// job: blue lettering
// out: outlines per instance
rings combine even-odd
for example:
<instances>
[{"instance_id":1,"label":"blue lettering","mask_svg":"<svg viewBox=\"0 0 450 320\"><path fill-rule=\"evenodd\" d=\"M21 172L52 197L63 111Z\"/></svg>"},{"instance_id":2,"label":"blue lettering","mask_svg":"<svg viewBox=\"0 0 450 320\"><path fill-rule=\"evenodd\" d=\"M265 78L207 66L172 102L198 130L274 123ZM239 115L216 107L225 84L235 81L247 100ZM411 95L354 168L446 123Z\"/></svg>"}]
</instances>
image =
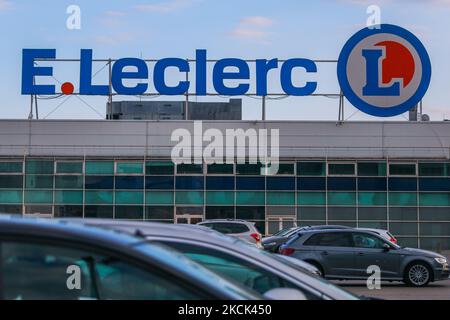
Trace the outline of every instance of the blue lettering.
<instances>
[{"instance_id":1,"label":"blue lettering","mask_svg":"<svg viewBox=\"0 0 450 320\"><path fill-rule=\"evenodd\" d=\"M292 70L297 67L304 68L308 73L317 72L317 67L314 61L307 59L303 59L298 58L285 61L281 68L281 76L280 74L281 85L285 93L295 96L303 96L312 94L316 90L317 86L317 82L308 82L302 87L297 87L293 85L292 78Z\"/></svg>"},{"instance_id":2,"label":"blue lettering","mask_svg":"<svg viewBox=\"0 0 450 320\"><path fill-rule=\"evenodd\" d=\"M22 94L46 94L50 95L55 94L55 85L38 85L34 84L34 76L53 76L53 71L52 67L35 67L35 59L37 58L54 59L56 56L56 49L23 49L22 66Z\"/></svg>"},{"instance_id":3,"label":"blue lettering","mask_svg":"<svg viewBox=\"0 0 450 320\"><path fill-rule=\"evenodd\" d=\"M396 82L389 87L379 87L379 60L382 55L382 50L371 50L363 49L362 54L366 61L366 84L363 88L363 96L400 96L400 86L399 82Z\"/></svg>"},{"instance_id":4,"label":"blue lettering","mask_svg":"<svg viewBox=\"0 0 450 320\"><path fill-rule=\"evenodd\" d=\"M226 95L241 95L247 93L249 88L249 84L240 84L233 88L225 86L224 81L226 79L243 79L248 80L250 76L249 66L244 60L233 58L219 60L214 66L213 71L213 84L215 89L219 94ZM236 72L225 72L225 67L235 67L239 70Z\"/></svg>"},{"instance_id":5,"label":"blue lettering","mask_svg":"<svg viewBox=\"0 0 450 320\"><path fill-rule=\"evenodd\" d=\"M123 79L148 79L148 69L146 64L143 60L135 58L123 58L115 62L112 69L112 85L115 91L125 95L139 95L145 93L148 87L148 83L140 83L132 87L127 87L123 85ZM133 72L127 72L123 71L124 68L130 66L138 68Z\"/></svg>"},{"instance_id":6,"label":"blue lettering","mask_svg":"<svg viewBox=\"0 0 450 320\"><path fill-rule=\"evenodd\" d=\"M83 95L108 95L110 90L108 85L92 85L91 81L92 77L92 49L81 49L80 60L80 86L79 93Z\"/></svg>"},{"instance_id":7,"label":"blue lettering","mask_svg":"<svg viewBox=\"0 0 450 320\"><path fill-rule=\"evenodd\" d=\"M165 80L165 70L169 67L176 67L181 72L189 72L190 68L189 63L185 60L178 58L166 58L160 60L155 64L153 77L154 81L155 89L162 95L178 95L183 94L187 92L190 84L189 81L180 81L178 85L173 87L167 86Z\"/></svg>"}]
</instances>

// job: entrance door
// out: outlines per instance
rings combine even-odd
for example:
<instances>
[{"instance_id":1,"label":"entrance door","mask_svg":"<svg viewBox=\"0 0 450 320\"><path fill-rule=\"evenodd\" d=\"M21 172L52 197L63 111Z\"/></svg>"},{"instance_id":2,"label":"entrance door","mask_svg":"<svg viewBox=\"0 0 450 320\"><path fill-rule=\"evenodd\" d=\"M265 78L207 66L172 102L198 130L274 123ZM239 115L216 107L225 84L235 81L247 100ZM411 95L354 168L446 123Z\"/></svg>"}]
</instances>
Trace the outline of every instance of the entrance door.
<instances>
[{"instance_id":1,"label":"entrance door","mask_svg":"<svg viewBox=\"0 0 450 320\"><path fill-rule=\"evenodd\" d=\"M201 215L184 214L182 214L184 215L176 215L175 219L175 223L178 224L197 224L197 223L202 221L203 220L203 216Z\"/></svg>"}]
</instances>

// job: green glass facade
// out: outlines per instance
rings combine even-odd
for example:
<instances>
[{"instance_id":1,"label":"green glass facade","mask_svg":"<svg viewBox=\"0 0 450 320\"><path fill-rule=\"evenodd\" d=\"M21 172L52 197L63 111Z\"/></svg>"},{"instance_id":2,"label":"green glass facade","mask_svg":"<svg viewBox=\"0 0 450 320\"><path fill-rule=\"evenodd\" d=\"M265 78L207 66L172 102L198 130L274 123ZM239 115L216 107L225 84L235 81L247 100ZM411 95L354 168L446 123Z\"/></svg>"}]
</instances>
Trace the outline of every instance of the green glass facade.
<instances>
[{"instance_id":1,"label":"green glass facade","mask_svg":"<svg viewBox=\"0 0 450 320\"><path fill-rule=\"evenodd\" d=\"M38 213L54 217L76 217L129 219L174 222L197 221L201 219L228 218L254 221L262 232L269 234L291 225L339 224L344 225L388 229L397 236L402 245L444 250L450 248L450 162L412 161L394 161L312 160L282 161L277 175L261 176L262 166L258 164L192 164L174 165L170 160L118 159L90 159L34 158L29 157L25 159L0 159L0 212L17 214L33 214Z\"/></svg>"}]
</instances>

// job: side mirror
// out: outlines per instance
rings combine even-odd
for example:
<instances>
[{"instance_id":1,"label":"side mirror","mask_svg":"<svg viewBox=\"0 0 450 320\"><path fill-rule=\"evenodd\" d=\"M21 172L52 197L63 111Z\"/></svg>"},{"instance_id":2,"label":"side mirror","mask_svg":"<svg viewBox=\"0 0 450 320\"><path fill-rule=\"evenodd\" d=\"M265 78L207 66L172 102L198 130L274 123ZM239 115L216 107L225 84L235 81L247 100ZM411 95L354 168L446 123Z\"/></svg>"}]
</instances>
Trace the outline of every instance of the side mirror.
<instances>
[{"instance_id":1,"label":"side mirror","mask_svg":"<svg viewBox=\"0 0 450 320\"><path fill-rule=\"evenodd\" d=\"M392 248L389 244L385 243L383 245L383 250L386 251L386 252L391 250Z\"/></svg>"},{"instance_id":2,"label":"side mirror","mask_svg":"<svg viewBox=\"0 0 450 320\"><path fill-rule=\"evenodd\" d=\"M307 300L307 299L304 293L296 289L290 288L276 288L268 291L263 295L266 299L273 300Z\"/></svg>"}]
</instances>

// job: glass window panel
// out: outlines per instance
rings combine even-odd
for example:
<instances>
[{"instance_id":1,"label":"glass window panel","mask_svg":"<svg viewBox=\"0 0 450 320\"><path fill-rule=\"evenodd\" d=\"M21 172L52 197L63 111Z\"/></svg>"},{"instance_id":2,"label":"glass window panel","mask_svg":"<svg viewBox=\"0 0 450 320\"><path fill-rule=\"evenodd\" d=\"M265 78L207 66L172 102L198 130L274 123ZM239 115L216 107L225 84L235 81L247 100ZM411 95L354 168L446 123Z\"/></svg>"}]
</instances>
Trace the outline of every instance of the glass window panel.
<instances>
[{"instance_id":1,"label":"glass window panel","mask_svg":"<svg viewBox=\"0 0 450 320\"><path fill-rule=\"evenodd\" d=\"M417 179L415 178L389 178L388 185L389 190L392 191L416 191L417 189Z\"/></svg>"},{"instance_id":2,"label":"glass window panel","mask_svg":"<svg viewBox=\"0 0 450 320\"><path fill-rule=\"evenodd\" d=\"M114 177L112 176L86 176L85 179L85 188L88 189L113 189L114 187Z\"/></svg>"},{"instance_id":3,"label":"glass window panel","mask_svg":"<svg viewBox=\"0 0 450 320\"><path fill-rule=\"evenodd\" d=\"M420 244L422 249L430 250L434 251L439 252L450 250L450 238L438 237L429 237L425 238L421 238ZM416 246L418 245L414 246L412 247L418 247Z\"/></svg>"},{"instance_id":4,"label":"glass window panel","mask_svg":"<svg viewBox=\"0 0 450 320\"><path fill-rule=\"evenodd\" d=\"M113 217L113 206L97 205L86 205L84 209L84 214L86 218L93 218L112 219Z\"/></svg>"},{"instance_id":5,"label":"glass window panel","mask_svg":"<svg viewBox=\"0 0 450 320\"><path fill-rule=\"evenodd\" d=\"M269 166L267 169L268 174L271 175L293 175L295 174L294 165L293 163L280 163L276 166ZM277 171L274 170L278 169L277 170Z\"/></svg>"},{"instance_id":6,"label":"glass window panel","mask_svg":"<svg viewBox=\"0 0 450 320\"><path fill-rule=\"evenodd\" d=\"M207 206L205 209L205 215L206 219L234 219L235 215L235 211L233 206Z\"/></svg>"},{"instance_id":7,"label":"glass window panel","mask_svg":"<svg viewBox=\"0 0 450 320\"><path fill-rule=\"evenodd\" d=\"M58 204L82 204L83 202L83 191L76 191L67 190L63 191L55 191L55 203Z\"/></svg>"},{"instance_id":8,"label":"glass window panel","mask_svg":"<svg viewBox=\"0 0 450 320\"><path fill-rule=\"evenodd\" d=\"M333 177L329 177L327 181L327 186L328 190L336 190L351 191L356 190L356 178L351 178Z\"/></svg>"},{"instance_id":9,"label":"glass window panel","mask_svg":"<svg viewBox=\"0 0 450 320\"><path fill-rule=\"evenodd\" d=\"M77 205L56 205L54 209L54 217L64 218L67 217L75 217L82 218L83 216L83 206Z\"/></svg>"},{"instance_id":10,"label":"glass window panel","mask_svg":"<svg viewBox=\"0 0 450 320\"><path fill-rule=\"evenodd\" d=\"M116 165L116 173L119 174L143 174L143 163L141 162L117 162Z\"/></svg>"},{"instance_id":11,"label":"glass window panel","mask_svg":"<svg viewBox=\"0 0 450 320\"><path fill-rule=\"evenodd\" d=\"M265 203L265 193L263 192L254 192L243 191L239 192L236 192L236 205L264 205Z\"/></svg>"},{"instance_id":12,"label":"glass window panel","mask_svg":"<svg viewBox=\"0 0 450 320\"><path fill-rule=\"evenodd\" d=\"M87 175L110 175L114 174L114 162L112 161L86 161L85 166L85 171Z\"/></svg>"},{"instance_id":13,"label":"glass window panel","mask_svg":"<svg viewBox=\"0 0 450 320\"><path fill-rule=\"evenodd\" d=\"M398 245L405 247L418 248L418 238L416 237L405 237L399 236L401 237L396 236L396 237L398 241ZM421 246L424 248L422 244L422 240L421 242ZM422 239L425 240L426 240L426 238Z\"/></svg>"},{"instance_id":14,"label":"glass window panel","mask_svg":"<svg viewBox=\"0 0 450 320\"><path fill-rule=\"evenodd\" d=\"M233 174L234 166L233 164L217 164L213 163L215 164L208 164L207 167L207 173L210 174Z\"/></svg>"},{"instance_id":15,"label":"glass window panel","mask_svg":"<svg viewBox=\"0 0 450 320\"><path fill-rule=\"evenodd\" d=\"M419 178L419 190L422 191L450 191L450 178Z\"/></svg>"},{"instance_id":16,"label":"glass window panel","mask_svg":"<svg viewBox=\"0 0 450 320\"><path fill-rule=\"evenodd\" d=\"M302 178L297 178L297 189L300 190L306 190L315 191L313 190L321 191L325 191L326 189L326 178L312 178L300 177Z\"/></svg>"},{"instance_id":17,"label":"glass window panel","mask_svg":"<svg viewBox=\"0 0 450 320\"><path fill-rule=\"evenodd\" d=\"M22 197L23 195L22 190L0 190L0 203L22 203Z\"/></svg>"},{"instance_id":18,"label":"glass window panel","mask_svg":"<svg viewBox=\"0 0 450 320\"><path fill-rule=\"evenodd\" d=\"M359 192L358 195L358 204L361 206L386 206L387 202L387 193L383 192Z\"/></svg>"},{"instance_id":19,"label":"glass window panel","mask_svg":"<svg viewBox=\"0 0 450 320\"><path fill-rule=\"evenodd\" d=\"M173 175L175 166L173 162L171 161L150 161L146 162L146 174L149 175Z\"/></svg>"},{"instance_id":20,"label":"glass window panel","mask_svg":"<svg viewBox=\"0 0 450 320\"><path fill-rule=\"evenodd\" d=\"M328 205L356 205L356 193L348 192L328 192L327 197L328 195Z\"/></svg>"},{"instance_id":21,"label":"glass window panel","mask_svg":"<svg viewBox=\"0 0 450 320\"><path fill-rule=\"evenodd\" d=\"M25 203L37 203L35 204L42 203L53 203L53 191L51 190L40 190L38 191L25 191Z\"/></svg>"},{"instance_id":22,"label":"glass window panel","mask_svg":"<svg viewBox=\"0 0 450 320\"><path fill-rule=\"evenodd\" d=\"M416 165L412 163L410 164L391 164L393 163L389 164L389 174L392 175L416 175Z\"/></svg>"},{"instance_id":23,"label":"glass window panel","mask_svg":"<svg viewBox=\"0 0 450 320\"><path fill-rule=\"evenodd\" d=\"M197 192L199 191L177 191L176 194L176 204L194 204L203 205L204 201L203 191Z\"/></svg>"},{"instance_id":24,"label":"glass window panel","mask_svg":"<svg viewBox=\"0 0 450 320\"><path fill-rule=\"evenodd\" d=\"M174 207L172 206L147 206L145 209L145 219L147 220L160 219L164 219L169 220L174 218Z\"/></svg>"},{"instance_id":25,"label":"glass window panel","mask_svg":"<svg viewBox=\"0 0 450 320\"><path fill-rule=\"evenodd\" d=\"M448 163L420 163L418 164L419 172L419 176L449 176L450 174L448 170L449 166L448 167Z\"/></svg>"},{"instance_id":26,"label":"glass window panel","mask_svg":"<svg viewBox=\"0 0 450 320\"><path fill-rule=\"evenodd\" d=\"M79 176L69 175L66 176L62 175L57 175L59 176L55 176L55 188L60 189L82 189L83 187L83 176Z\"/></svg>"},{"instance_id":27,"label":"glass window panel","mask_svg":"<svg viewBox=\"0 0 450 320\"><path fill-rule=\"evenodd\" d=\"M177 176L176 179L176 189L179 190L200 190L204 189L204 177L202 176Z\"/></svg>"},{"instance_id":28,"label":"glass window panel","mask_svg":"<svg viewBox=\"0 0 450 320\"><path fill-rule=\"evenodd\" d=\"M172 191L150 191L146 192L146 204L159 205L167 204L172 205L174 204L174 192Z\"/></svg>"},{"instance_id":29,"label":"glass window panel","mask_svg":"<svg viewBox=\"0 0 450 320\"><path fill-rule=\"evenodd\" d=\"M86 190L85 193L85 203L88 204L113 204L113 191L98 191Z\"/></svg>"},{"instance_id":30,"label":"glass window panel","mask_svg":"<svg viewBox=\"0 0 450 320\"><path fill-rule=\"evenodd\" d=\"M115 218L118 219L128 219L139 220L143 220L144 214L143 210L143 206L116 206L115 209Z\"/></svg>"},{"instance_id":31,"label":"glass window panel","mask_svg":"<svg viewBox=\"0 0 450 320\"><path fill-rule=\"evenodd\" d=\"M118 204L142 204L144 199L143 196L144 198L143 192L137 191L116 191L115 194L115 203Z\"/></svg>"},{"instance_id":32,"label":"glass window panel","mask_svg":"<svg viewBox=\"0 0 450 320\"><path fill-rule=\"evenodd\" d=\"M142 176L116 176L115 179L115 188L118 189L143 189L144 187L144 177Z\"/></svg>"},{"instance_id":33,"label":"glass window panel","mask_svg":"<svg viewBox=\"0 0 450 320\"><path fill-rule=\"evenodd\" d=\"M419 200L420 206L450 206L450 193L419 193Z\"/></svg>"},{"instance_id":34,"label":"glass window panel","mask_svg":"<svg viewBox=\"0 0 450 320\"><path fill-rule=\"evenodd\" d=\"M326 207L322 206L324 207L299 207L297 210L298 219L302 221L313 220L321 220L325 221L326 219Z\"/></svg>"},{"instance_id":35,"label":"glass window panel","mask_svg":"<svg viewBox=\"0 0 450 320\"><path fill-rule=\"evenodd\" d=\"M234 177L218 176L207 176L206 179L206 189L209 190L234 190L234 183L235 185Z\"/></svg>"},{"instance_id":36,"label":"glass window panel","mask_svg":"<svg viewBox=\"0 0 450 320\"><path fill-rule=\"evenodd\" d=\"M358 162L358 175L361 176L386 176L386 163L368 162Z\"/></svg>"},{"instance_id":37,"label":"glass window panel","mask_svg":"<svg viewBox=\"0 0 450 320\"><path fill-rule=\"evenodd\" d=\"M265 218L265 210L264 206L236 206L236 219L253 220L251 219L258 220L264 220Z\"/></svg>"},{"instance_id":38,"label":"glass window panel","mask_svg":"<svg viewBox=\"0 0 450 320\"><path fill-rule=\"evenodd\" d=\"M83 163L81 162L69 162L63 161L65 162L57 162L56 165L56 171L57 173L76 174L82 174L83 170Z\"/></svg>"},{"instance_id":39,"label":"glass window panel","mask_svg":"<svg viewBox=\"0 0 450 320\"><path fill-rule=\"evenodd\" d=\"M0 162L0 173L22 173L23 171L23 163L22 161L18 161L16 162Z\"/></svg>"},{"instance_id":40,"label":"glass window panel","mask_svg":"<svg viewBox=\"0 0 450 320\"><path fill-rule=\"evenodd\" d=\"M174 188L174 176L146 176L145 182L146 186L146 189L152 189L169 190L173 190Z\"/></svg>"},{"instance_id":41,"label":"glass window panel","mask_svg":"<svg viewBox=\"0 0 450 320\"><path fill-rule=\"evenodd\" d=\"M363 191L386 191L387 189L387 178L358 178L358 190Z\"/></svg>"},{"instance_id":42,"label":"glass window panel","mask_svg":"<svg viewBox=\"0 0 450 320\"><path fill-rule=\"evenodd\" d=\"M328 207L328 219L330 220L341 221L347 220L356 221L356 208L354 207ZM329 224L333 224L341 225L344 223L339 222L333 223L330 221Z\"/></svg>"},{"instance_id":43,"label":"glass window panel","mask_svg":"<svg viewBox=\"0 0 450 320\"><path fill-rule=\"evenodd\" d=\"M379 220L386 221L387 219L387 208L385 207L359 207L358 210L358 219L361 220L369 220L374 221Z\"/></svg>"},{"instance_id":44,"label":"glass window panel","mask_svg":"<svg viewBox=\"0 0 450 320\"><path fill-rule=\"evenodd\" d=\"M265 190L265 178L263 177L236 177L236 189L239 190Z\"/></svg>"},{"instance_id":45,"label":"glass window panel","mask_svg":"<svg viewBox=\"0 0 450 320\"><path fill-rule=\"evenodd\" d=\"M28 205L26 206L25 207L25 213L28 214L41 214L52 215L53 213L53 206L51 205Z\"/></svg>"},{"instance_id":46,"label":"glass window panel","mask_svg":"<svg viewBox=\"0 0 450 320\"><path fill-rule=\"evenodd\" d=\"M321 225L325 225L326 223L326 221L325 220L321 221L310 221L300 220L298 221L297 222L297 226L301 227L304 226L310 226Z\"/></svg>"},{"instance_id":47,"label":"glass window panel","mask_svg":"<svg viewBox=\"0 0 450 320\"><path fill-rule=\"evenodd\" d=\"M389 231L395 236L416 236L418 233L418 227L417 223L401 222L391 222L389 225Z\"/></svg>"},{"instance_id":48,"label":"glass window panel","mask_svg":"<svg viewBox=\"0 0 450 320\"><path fill-rule=\"evenodd\" d=\"M216 191L210 191L206 192L206 204L209 205L233 205L234 203L234 192Z\"/></svg>"},{"instance_id":49,"label":"glass window panel","mask_svg":"<svg viewBox=\"0 0 450 320\"><path fill-rule=\"evenodd\" d=\"M421 206L419 210L420 220L423 221L450 221L450 208L448 207L425 207Z\"/></svg>"},{"instance_id":50,"label":"glass window panel","mask_svg":"<svg viewBox=\"0 0 450 320\"><path fill-rule=\"evenodd\" d=\"M363 228L367 228L380 229L387 230L387 222L377 221L360 221L358 225L358 227Z\"/></svg>"},{"instance_id":51,"label":"glass window panel","mask_svg":"<svg viewBox=\"0 0 450 320\"><path fill-rule=\"evenodd\" d=\"M328 174L331 175L354 175L355 173L355 164L353 163L329 163L328 166Z\"/></svg>"},{"instance_id":52,"label":"glass window panel","mask_svg":"<svg viewBox=\"0 0 450 320\"><path fill-rule=\"evenodd\" d=\"M407 221L412 221L417 220L418 216L417 217L418 211L417 207L390 207L389 210L389 216L390 220Z\"/></svg>"},{"instance_id":53,"label":"glass window panel","mask_svg":"<svg viewBox=\"0 0 450 320\"><path fill-rule=\"evenodd\" d=\"M297 175L304 176L325 176L325 162L298 162L297 165Z\"/></svg>"},{"instance_id":54,"label":"glass window panel","mask_svg":"<svg viewBox=\"0 0 450 320\"><path fill-rule=\"evenodd\" d=\"M266 180L266 184L267 190L295 190L295 178L293 177L267 177Z\"/></svg>"},{"instance_id":55,"label":"glass window panel","mask_svg":"<svg viewBox=\"0 0 450 320\"><path fill-rule=\"evenodd\" d=\"M26 163L25 169L26 173L31 174L53 174L54 172L54 162L50 160L27 160Z\"/></svg>"},{"instance_id":56,"label":"glass window panel","mask_svg":"<svg viewBox=\"0 0 450 320\"><path fill-rule=\"evenodd\" d=\"M267 216L295 216L295 211L296 211L294 206L267 206L266 208L266 212Z\"/></svg>"},{"instance_id":57,"label":"glass window panel","mask_svg":"<svg viewBox=\"0 0 450 320\"><path fill-rule=\"evenodd\" d=\"M178 164L177 167L177 173L180 174L203 174L203 165L201 164Z\"/></svg>"},{"instance_id":58,"label":"glass window panel","mask_svg":"<svg viewBox=\"0 0 450 320\"><path fill-rule=\"evenodd\" d=\"M326 203L326 196L325 192L299 192L301 193L297 193L297 204L302 206L315 205L325 205Z\"/></svg>"},{"instance_id":59,"label":"glass window panel","mask_svg":"<svg viewBox=\"0 0 450 320\"><path fill-rule=\"evenodd\" d=\"M53 179L54 179L52 175L27 175L26 178L26 188L31 189L48 189L53 188Z\"/></svg>"},{"instance_id":60,"label":"glass window panel","mask_svg":"<svg viewBox=\"0 0 450 320\"><path fill-rule=\"evenodd\" d=\"M269 205L295 205L295 192L267 192L266 195L266 204Z\"/></svg>"},{"instance_id":61,"label":"glass window panel","mask_svg":"<svg viewBox=\"0 0 450 320\"><path fill-rule=\"evenodd\" d=\"M22 205L7 205L3 204L1 205L0 206L0 212L8 214L22 214ZM1 198L1 194L0 196Z\"/></svg>"},{"instance_id":62,"label":"glass window panel","mask_svg":"<svg viewBox=\"0 0 450 320\"><path fill-rule=\"evenodd\" d=\"M236 174L239 175L260 175L261 173L262 164L261 163L251 164L247 163L245 163L240 164L236 164Z\"/></svg>"},{"instance_id":63,"label":"glass window panel","mask_svg":"<svg viewBox=\"0 0 450 320\"><path fill-rule=\"evenodd\" d=\"M408 192L396 193L390 192L389 195L389 205L394 206L417 206L417 194Z\"/></svg>"},{"instance_id":64,"label":"glass window panel","mask_svg":"<svg viewBox=\"0 0 450 320\"><path fill-rule=\"evenodd\" d=\"M6 189L6 188L10 189L14 189L15 188L19 189L23 187L23 176L21 175L0 175L0 188L2 189Z\"/></svg>"}]
</instances>

